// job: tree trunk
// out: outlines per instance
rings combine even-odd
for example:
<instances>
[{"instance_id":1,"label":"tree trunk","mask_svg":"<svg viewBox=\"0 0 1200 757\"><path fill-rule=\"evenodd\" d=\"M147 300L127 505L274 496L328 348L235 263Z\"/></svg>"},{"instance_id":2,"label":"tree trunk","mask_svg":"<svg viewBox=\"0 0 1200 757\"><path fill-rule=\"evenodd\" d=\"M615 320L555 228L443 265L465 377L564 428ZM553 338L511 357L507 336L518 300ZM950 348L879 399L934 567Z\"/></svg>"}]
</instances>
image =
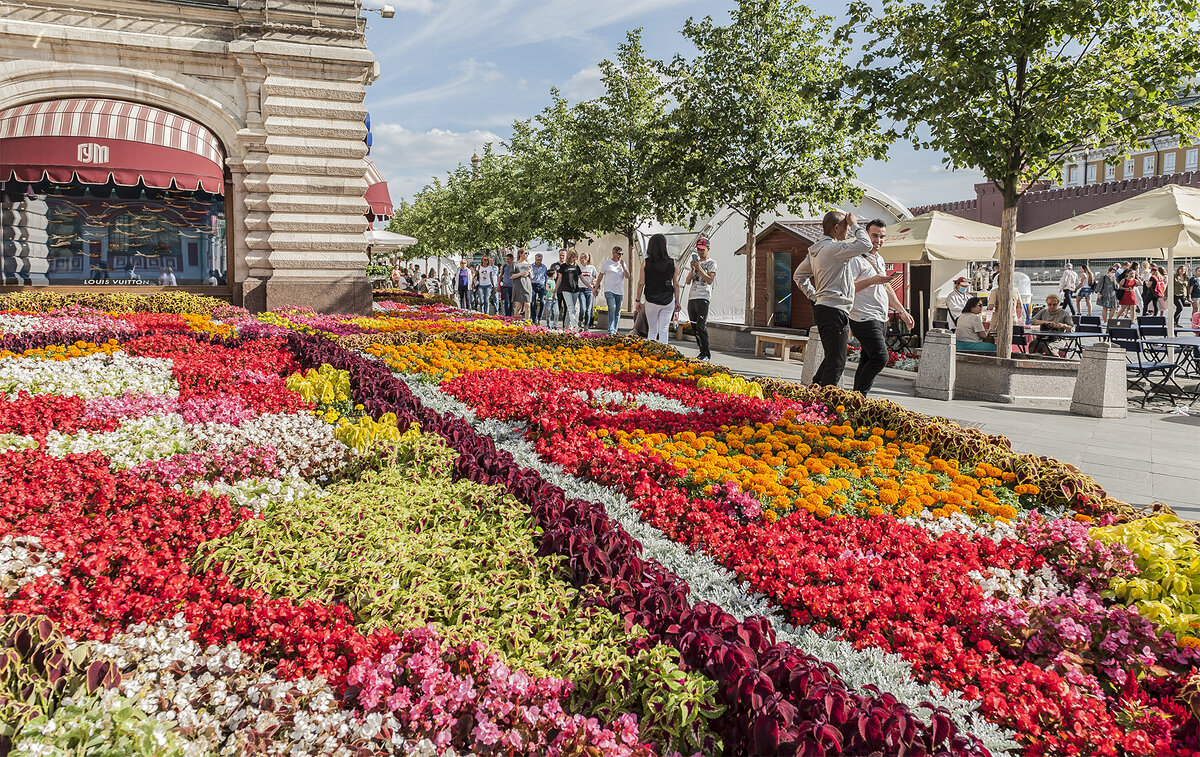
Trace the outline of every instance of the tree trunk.
<instances>
[{"instance_id":1,"label":"tree trunk","mask_svg":"<svg viewBox=\"0 0 1200 757\"><path fill-rule=\"evenodd\" d=\"M1015 260L1015 247L1018 209L1017 204L1018 198L1015 189L1004 192L1004 206L1002 214L999 263L998 302L994 304L994 325L996 332L997 357L1009 357L1012 351L1013 337L1015 291L1014 286Z\"/></svg>"},{"instance_id":2,"label":"tree trunk","mask_svg":"<svg viewBox=\"0 0 1200 757\"><path fill-rule=\"evenodd\" d=\"M627 289L627 293L623 301L628 309L632 312L634 309L633 297L637 290L637 278L640 272L640 268L635 250L635 237L636 231L633 229L626 229L627 249L627 267L630 273L630 277L626 283Z\"/></svg>"},{"instance_id":3,"label":"tree trunk","mask_svg":"<svg viewBox=\"0 0 1200 757\"><path fill-rule=\"evenodd\" d=\"M755 277L757 265L756 256L756 232L758 217L756 213L747 218L747 239L746 243L747 255L746 263L745 310L745 325L751 327L755 325L755 304L756 286Z\"/></svg>"}]
</instances>

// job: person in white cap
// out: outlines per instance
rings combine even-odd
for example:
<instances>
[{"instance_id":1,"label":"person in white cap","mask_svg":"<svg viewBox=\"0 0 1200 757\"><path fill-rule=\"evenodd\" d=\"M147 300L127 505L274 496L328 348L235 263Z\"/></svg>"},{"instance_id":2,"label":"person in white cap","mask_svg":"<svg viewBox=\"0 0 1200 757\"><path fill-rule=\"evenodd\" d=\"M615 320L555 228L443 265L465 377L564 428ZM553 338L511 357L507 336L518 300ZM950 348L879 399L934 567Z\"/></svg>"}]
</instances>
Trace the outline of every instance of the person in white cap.
<instances>
[{"instance_id":1,"label":"person in white cap","mask_svg":"<svg viewBox=\"0 0 1200 757\"><path fill-rule=\"evenodd\" d=\"M968 280L964 277L958 277L954 282L954 288L949 294L946 299L946 304L949 315L951 326L956 326L957 322L960 317L969 298L969 293Z\"/></svg>"},{"instance_id":2,"label":"person in white cap","mask_svg":"<svg viewBox=\"0 0 1200 757\"><path fill-rule=\"evenodd\" d=\"M871 251L873 246L866 230L860 227L853 212L830 211L823 218L823 237L810 247L806 256L797 267L793 276L794 283L813 301L813 320L819 331L825 357L813 377L813 384L835 387L841 379L847 355L849 313L854 302L855 288L849 262L858 256Z\"/></svg>"},{"instance_id":3,"label":"person in white cap","mask_svg":"<svg viewBox=\"0 0 1200 757\"><path fill-rule=\"evenodd\" d=\"M711 294L711 287L716 275L716 262L708 257L709 243L707 238L701 236L696 243L696 251L693 255L686 282L690 287L688 306L688 315L699 351L698 359L702 361L711 360L711 355L707 330L707 323Z\"/></svg>"},{"instance_id":4,"label":"person in white cap","mask_svg":"<svg viewBox=\"0 0 1200 757\"><path fill-rule=\"evenodd\" d=\"M1063 295L1062 301L1064 302L1068 311L1073 315L1076 313L1073 298L1073 294L1078 287L1079 283L1079 275L1074 271L1071 262L1066 262L1064 269L1059 285Z\"/></svg>"}]
</instances>

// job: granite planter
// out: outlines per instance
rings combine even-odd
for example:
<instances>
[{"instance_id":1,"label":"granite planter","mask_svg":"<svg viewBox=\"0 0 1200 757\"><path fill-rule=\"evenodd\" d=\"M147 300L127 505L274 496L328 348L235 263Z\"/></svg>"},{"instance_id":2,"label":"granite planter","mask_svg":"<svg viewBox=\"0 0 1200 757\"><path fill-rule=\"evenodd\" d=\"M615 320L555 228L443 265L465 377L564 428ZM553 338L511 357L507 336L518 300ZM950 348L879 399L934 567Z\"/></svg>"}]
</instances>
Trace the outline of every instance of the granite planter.
<instances>
[{"instance_id":1,"label":"granite planter","mask_svg":"<svg viewBox=\"0 0 1200 757\"><path fill-rule=\"evenodd\" d=\"M953 386L955 399L971 399L1031 407L1070 408L1079 369L1079 361L1036 355L1003 358L985 354L959 353L955 361L956 379Z\"/></svg>"}]
</instances>

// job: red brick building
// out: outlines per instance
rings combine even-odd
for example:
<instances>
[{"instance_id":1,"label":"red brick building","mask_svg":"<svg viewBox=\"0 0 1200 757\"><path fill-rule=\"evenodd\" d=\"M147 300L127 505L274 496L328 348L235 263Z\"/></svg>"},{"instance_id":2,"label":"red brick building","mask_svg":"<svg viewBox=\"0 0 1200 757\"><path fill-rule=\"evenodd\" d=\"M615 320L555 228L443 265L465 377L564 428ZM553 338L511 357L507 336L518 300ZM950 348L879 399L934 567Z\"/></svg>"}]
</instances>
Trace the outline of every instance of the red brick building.
<instances>
[{"instance_id":1,"label":"red brick building","mask_svg":"<svg viewBox=\"0 0 1200 757\"><path fill-rule=\"evenodd\" d=\"M1025 194L1019 202L1018 231L1026 232L1130 198L1146 191L1170 184L1200 187L1200 171L1190 171L1165 175L1156 175L1098 183L1086 183L1072 186L1054 187L1045 182ZM987 182L975 185L976 199L911 207L913 216L936 210L995 226L1000 226L1003 198L993 183ZM1094 164L1088 164L1090 171Z\"/></svg>"}]
</instances>

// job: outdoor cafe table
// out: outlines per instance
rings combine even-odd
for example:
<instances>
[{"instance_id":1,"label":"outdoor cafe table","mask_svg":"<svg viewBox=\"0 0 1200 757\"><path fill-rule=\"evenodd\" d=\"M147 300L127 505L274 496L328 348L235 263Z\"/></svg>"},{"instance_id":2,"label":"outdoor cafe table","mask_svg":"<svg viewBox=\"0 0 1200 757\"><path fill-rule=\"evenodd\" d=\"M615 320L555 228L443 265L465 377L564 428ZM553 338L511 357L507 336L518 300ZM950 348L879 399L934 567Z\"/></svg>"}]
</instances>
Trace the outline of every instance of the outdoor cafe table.
<instances>
[{"instance_id":1,"label":"outdoor cafe table","mask_svg":"<svg viewBox=\"0 0 1200 757\"><path fill-rule=\"evenodd\" d=\"M1063 340L1068 343L1063 349L1069 358L1073 354L1080 354L1082 350L1081 341L1086 338L1092 338L1107 341L1108 335L1102 332L1091 332L1069 331L1063 332L1032 330L1027 330L1026 335L1034 338L1034 345L1038 339L1047 340Z\"/></svg>"},{"instance_id":2,"label":"outdoor cafe table","mask_svg":"<svg viewBox=\"0 0 1200 757\"><path fill-rule=\"evenodd\" d=\"M1200 378L1200 361L1196 358L1200 350L1200 336L1192 336L1190 337L1158 338L1146 338L1141 340L1143 344L1165 347L1179 347L1183 348L1176 351L1175 359L1179 374L1187 378ZM1200 382L1191 391L1184 389L1184 393L1194 401L1200 398Z\"/></svg>"}]
</instances>

